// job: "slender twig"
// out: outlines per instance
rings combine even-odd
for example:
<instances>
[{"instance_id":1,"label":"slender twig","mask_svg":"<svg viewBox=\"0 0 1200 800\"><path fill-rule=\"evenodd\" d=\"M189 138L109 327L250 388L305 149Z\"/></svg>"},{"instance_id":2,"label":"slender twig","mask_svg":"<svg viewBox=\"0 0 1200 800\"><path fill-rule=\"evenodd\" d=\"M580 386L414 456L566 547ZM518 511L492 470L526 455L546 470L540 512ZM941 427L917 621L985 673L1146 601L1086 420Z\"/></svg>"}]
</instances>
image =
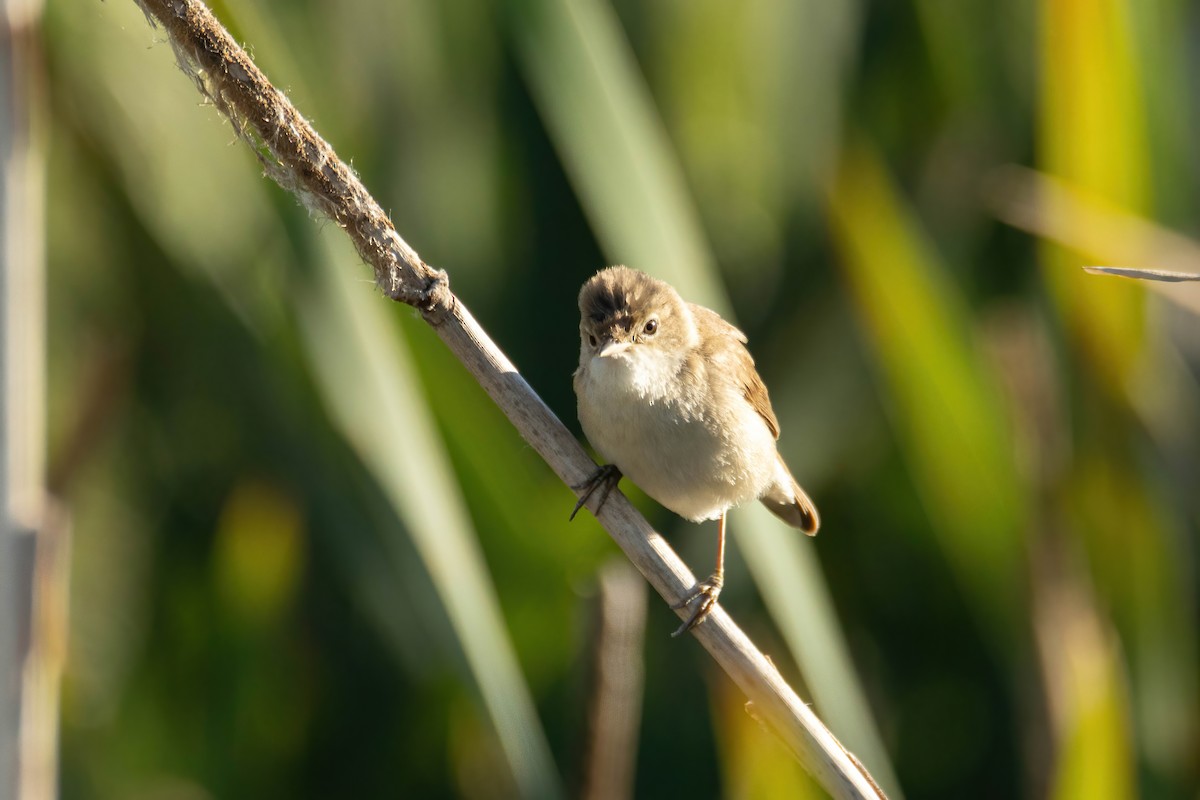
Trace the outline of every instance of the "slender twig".
<instances>
[{"instance_id":1,"label":"slender twig","mask_svg":"<svg viewBox=\"0 0 1200 800\"><path fill-rule=\"evenodd\" d=\"M1137 279L1170 283L1187 282L1200 282L1200 274L1149 268L1101 266L1086 266L1082 268L1087 272L1094 274L1105 274Z\"/></svg>"},{"instance_id":2,"label":"slender twig","mask_svg":"<svg viewBox=\"0 0 1200 800\"><path fill-rule=\"evenodd\" d=\"M446 274L428 267L396 232L391 223L354 174L281 93L274 88L201 2L194 0L136 0L150 18L165 27L182 69L194 79L199 90L226 116L259 157L269 176L345 229L362 257L375 270L376 282L388 297L416 307L525 438L568 486L580 486L597 468L572 435L538 396L449 289ZM781 677L779 672L719 606L694 634L812 774L837 798L882 798L870 778ZM665 541L622 496L613 493L596 517L653 587L669 604L686 597L696 579Z\"/></svg>"}]
</instances>

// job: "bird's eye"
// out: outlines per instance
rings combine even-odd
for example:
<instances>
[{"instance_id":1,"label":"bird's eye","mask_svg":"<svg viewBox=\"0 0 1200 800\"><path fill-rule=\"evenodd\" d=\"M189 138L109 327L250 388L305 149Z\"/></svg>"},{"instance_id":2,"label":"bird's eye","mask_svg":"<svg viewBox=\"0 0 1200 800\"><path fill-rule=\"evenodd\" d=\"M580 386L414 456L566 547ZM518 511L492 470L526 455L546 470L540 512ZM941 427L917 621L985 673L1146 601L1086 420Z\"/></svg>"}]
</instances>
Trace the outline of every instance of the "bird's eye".
<instances>
[{"instance_id":1,"label":"bird's eye","mask_svg":"<svg viewBox=\"0 0 1200 800\"><path fill-rule=\"evenodd\" d=\"M655 334L658 328L658 319L653 318L645 323L643 330L645 335L651 335Z\"/></svg>"},{"instance_id":2,"label":"bird's eye","mask_svg":"<svg viewBox=\"0 0 1200 800\"><path fill-rule=\"evenodd\" d=\"M591 346L594 347L597 345L597 338L593 335L589 334L588 339Z\"/></svg>"}]
</instances>

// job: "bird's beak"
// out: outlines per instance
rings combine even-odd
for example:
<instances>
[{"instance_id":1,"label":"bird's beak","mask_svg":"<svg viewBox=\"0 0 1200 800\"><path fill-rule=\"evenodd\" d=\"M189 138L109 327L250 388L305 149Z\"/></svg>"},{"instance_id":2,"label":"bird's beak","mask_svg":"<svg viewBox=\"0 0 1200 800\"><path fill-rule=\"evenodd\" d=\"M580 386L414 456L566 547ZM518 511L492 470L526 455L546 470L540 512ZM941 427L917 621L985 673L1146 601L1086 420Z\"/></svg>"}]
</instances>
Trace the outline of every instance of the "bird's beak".
<instances>
[{"instance_id":1,"label":"bird's beak","mask_svg":"<svg viewBox=\"0 0 1200 800\"><path fill-rule=\"evenodd\" d=\"M619 341L606 337L602 341L597 354L600 357L606 357L615 356L625 351L631 346L631 342L627 341Z\"/></svg>"}]
</instances>

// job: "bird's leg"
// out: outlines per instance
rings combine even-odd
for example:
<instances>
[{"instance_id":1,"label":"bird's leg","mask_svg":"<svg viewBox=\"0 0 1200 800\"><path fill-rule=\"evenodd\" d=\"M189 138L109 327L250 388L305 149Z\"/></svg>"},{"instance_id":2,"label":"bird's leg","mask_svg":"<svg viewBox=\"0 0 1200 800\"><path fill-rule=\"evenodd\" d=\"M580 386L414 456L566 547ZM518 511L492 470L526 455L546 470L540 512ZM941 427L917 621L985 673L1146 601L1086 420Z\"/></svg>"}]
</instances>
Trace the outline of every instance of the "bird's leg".
<instances>
[{"instance_id":1,"label":"bird's leg","mask_svg":"<svg viewBox=\"0 0 1200 800\"><path fill-rule=\"evenodd\" d=\"M723 585L723 565L725 545L726 512L721 515L718 522L718 540L715 572L707 579L698 583L690 595L671 607L675 609L684 608L699 597L700 601L691 615L671 636L677 637L704 621L716 604Z\"/></svg>"},{"instance_id":2,"label":"bird's leg","mask_svg":"<svg viewBox=\"0 0 1200 800\"><path fill-rule=\"evenodd\" d=\"M591 477L583 483L570 488L578 491L583 491L570 516L569 521L574 519L576 515L597 489L603 489L595 509L598 513L612 490L620 481L622 474L614 464L607 464L599 467Z\"/></svg>"}]
</instances>

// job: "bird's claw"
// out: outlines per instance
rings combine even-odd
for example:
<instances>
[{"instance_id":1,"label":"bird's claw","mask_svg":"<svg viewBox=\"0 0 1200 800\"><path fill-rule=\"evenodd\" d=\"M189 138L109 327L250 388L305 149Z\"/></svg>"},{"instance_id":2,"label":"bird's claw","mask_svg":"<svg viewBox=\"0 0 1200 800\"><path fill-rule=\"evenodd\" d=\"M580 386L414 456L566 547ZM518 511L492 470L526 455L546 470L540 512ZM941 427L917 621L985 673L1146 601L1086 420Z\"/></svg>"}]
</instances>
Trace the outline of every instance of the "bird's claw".
<instances>
[{"instance_id":1,"label":"bird's claw","mask_svg":"<svg viewBox=\"0 0 1200 800\"><path fill-rule=\"evenodd\" d=\"M622 474L614 464L606 464L598 468L596 472L583 483L570 488L578 491L583 491L570 516L569 521L573 520L578 512L599 488L603 489L596 506L595 512L599 512L612 490L620 481Z\"/></svg>"},{"instance_id":2,"label":"bird's claw","mask_svg":"<svg viewBox=\"0 0 1200 800\"><path fill-rule=\"evenodd\" d=\"M716 604L723 585L723 576L719 573L715 573L707 579L698 583L688 596L670 607L674 609L683 609L697 599L701 599L690 616L671 636L677 637L694 628L705 620Z\"/></svg>"}]
</instances>

